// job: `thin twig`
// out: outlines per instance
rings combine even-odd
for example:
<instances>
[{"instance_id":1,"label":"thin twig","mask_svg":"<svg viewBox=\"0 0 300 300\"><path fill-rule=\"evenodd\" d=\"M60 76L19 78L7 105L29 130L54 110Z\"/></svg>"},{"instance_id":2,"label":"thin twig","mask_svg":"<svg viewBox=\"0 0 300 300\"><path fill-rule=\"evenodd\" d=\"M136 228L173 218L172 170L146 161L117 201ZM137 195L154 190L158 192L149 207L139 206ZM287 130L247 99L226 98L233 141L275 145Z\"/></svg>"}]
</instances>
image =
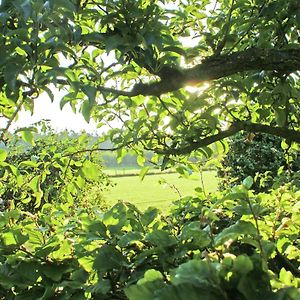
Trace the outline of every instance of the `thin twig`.
<instances>
[{"instance_id":1,"label":"thin twig","mask_svg":"<svg viewBox=\"0 0 300 300\"><path fill-rule=\"evenodd\" d=\"M8 121L7 125L6 126L2 131L1 135L0 136L0 141L3 141L4 143L4 137L6 133L7 133L9 129L12 124L12 123L16 117L23 105L26 100L25 96L19 103L16 108L16 109Z\"/></svg>"},{"instance_id":2,"label":"thin twig","mask_svg":"<svg viewBox=\"0 0 300 300\"><path fill-rule=\"evenodd\" d=\"M257 240L260 250L261 257L267 264L267 257L265 255L263 247L261 241L262 238L261 233L259 227L258 220L257 216L254 211L250 200L248 196L246 200L252 215L254 220L257 233Z\"/></svg>"},{"instance_id":3,"label":"thin twig","mask_svg":"<svg viewBox=\"0 0 300 300\"><path fill-rule=\"evenodd\" d=\"M219 55L222 51L225 46L228 34L230 30L230 24L232 16L235 0L232 0L231 6L229 12L227 21L224 26L225 28L226 26L223 38L218 44L216 48L215 55Z\"/></svg>"},{"instance_id":4,"label":"thin twig","mask_svg":"<svg viewBox=\"0 0 300 300\"><path fill-rule=\"evenodd\" d=\"M84 149L76 151L71 153L66 153L68 154L63 155L63 157L67 157L71 156L71 157L78 154L85 153L91 153L99 151L99 152L102 151L110 152L119 150L119 149L130 146L133 142L134 141L131 141L125 144L126 145L122 145L112 148L100 148Z\"/></svg>"}]
</instances>

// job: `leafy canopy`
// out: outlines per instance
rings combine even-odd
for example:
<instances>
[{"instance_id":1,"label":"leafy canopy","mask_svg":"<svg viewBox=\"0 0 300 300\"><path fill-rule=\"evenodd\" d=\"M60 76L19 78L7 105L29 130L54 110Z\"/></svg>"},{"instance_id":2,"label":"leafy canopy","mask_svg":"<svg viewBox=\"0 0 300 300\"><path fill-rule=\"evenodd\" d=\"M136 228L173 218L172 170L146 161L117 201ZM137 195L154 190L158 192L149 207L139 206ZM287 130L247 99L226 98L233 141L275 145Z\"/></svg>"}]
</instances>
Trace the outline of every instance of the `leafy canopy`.
<instances>
[{"instance_id":1,"label":"leafy canopy","mask_svg":"<svg viewBox=\"0 0 300 300\"><path fill-rule=\"evenodd\" d=\"M143 149L150 149L165 156L165 165L172 155L200 153L210 156L213 152L208 146L215 142L221 143L224 138L243 130L250 132L262 132L284 137L288 143L300 141L299 122L300 111L298 71L300 67L299 31L300 27L300 4L298 0L221 0L217 1L203 0L199 1L137 0L114 1L98 0L2 0L0 7L0 43L1 47L0 74L1 115L8 119L8 127L21 107L33 112L35 101L42 101L38 96L46 92L53 101L53 87L64 90L65 94L61 100L61 106L71 105L74 111L79 110L88 122L92 118L102 126L110 124L114 127L108 135L117 147L134 145L142 154ZM2 141L8 128L2 129Z\"/></svg>"},{"instance_id":2,"label":"leafy canopy","mask_svg":"<svg viewBox=\"0 0 300 300\"><path fill-rule=\"evenodd\" d=\"M299 115L299 85L300 51L298 39L300 24L300 4L298 0L222 0L216 1L97 0L2 0L0 6L0 114L9 121L0 136L5 143L9 127L22 107L32 112L36 101L41 101L40 95L46 92L53 101L55 87L65 92L60 106L68 105L82 113L86 120L95 119L100 126L110 125L114 127L108 134L121 157L124 153L124 146L134 146L141 162L144 149L164 155L163 165L167 166L174 155L202 153L209 157L222 147L223 139L240 131L267 133L285 138L287 146L300 140ZM206 197L198 189L199 195L180 200L169 217L161 216L157 209L150 208L143 213L130 204L120 202L104 213L96 210L89 215L84 209L75 209L71 202L55 205L46 203L37 214L11 209L0 213L0 298L11 299L142 299L198 299L200 294L206 299L299 299L299 192L289 191L286 186L269 194L254 195L250 190L254 181L249 177L229 192ZM72 187L83 183L82 179L94 174L96 169L88 163L71 159L73 169L68 169ZM35 164L23 162L25 178L29 169L39 172L38 166L47 167L33 183L28 195L41 199L40 180L49 170L45 155ZM5 170L4 176L14 175L22 184L18 168L6 162L9 157L8 150L0 148L0 164ZM68 166L65 155L74 155L71 150L56 156L58 180ZM22 128L21 133L24 141L33 143L33 128ZM217 141L212 151L209 146Z\"/></svg>"}]
</instances>

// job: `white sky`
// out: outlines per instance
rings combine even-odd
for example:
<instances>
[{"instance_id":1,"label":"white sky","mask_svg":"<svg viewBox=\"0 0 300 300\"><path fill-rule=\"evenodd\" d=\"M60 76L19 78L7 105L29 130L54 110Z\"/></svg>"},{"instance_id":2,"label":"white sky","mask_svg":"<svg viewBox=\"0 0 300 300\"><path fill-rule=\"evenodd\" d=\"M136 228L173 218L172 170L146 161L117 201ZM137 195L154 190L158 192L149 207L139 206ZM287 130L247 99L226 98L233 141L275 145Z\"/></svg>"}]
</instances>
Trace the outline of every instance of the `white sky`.
<instances>
[{"instance_id":1,"label":"white sky","mask_svg":"<svg viewBox=\"0 0 300 300\"><path fill-rule=\"evenodd\" d=\"M74 113L71 108L69 104L65 105L61 111L59 104L60 97L59 92L55 93L54 91L55 99L53 103L52 103L49 97L45 93L35 100L34 111L32 116L30 112L22 110L19 114L18 119L14 121L9 130L11 131L21 127L27 127L43 119L49 119L53 129L60 131L65 129L72 130L78 132L82 130L91 133L99 132L96 127L96 123L92 121L88 124L80 113ZM5 127L7 121L3 119L0 119L0 126L1 128Z\"/></svg>"}]
</instances>

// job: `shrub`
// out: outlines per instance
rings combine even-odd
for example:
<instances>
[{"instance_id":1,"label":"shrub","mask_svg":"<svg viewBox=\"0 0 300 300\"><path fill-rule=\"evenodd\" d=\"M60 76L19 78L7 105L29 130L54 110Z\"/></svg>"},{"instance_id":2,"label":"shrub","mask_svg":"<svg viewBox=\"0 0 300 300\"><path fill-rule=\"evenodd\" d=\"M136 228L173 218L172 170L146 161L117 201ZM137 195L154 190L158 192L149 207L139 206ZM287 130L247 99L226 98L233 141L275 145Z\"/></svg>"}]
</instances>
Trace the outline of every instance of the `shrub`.
<instances>
[{"instance_id":1,"label":"shrub","mask_svg":"<svg viewBox=\"0 0 300 300\"><path fill-rule=\"evenodd\" d=\"M282 149L281 145L282 139L278 137L265 134L256 134L251 135L244 133L239 133L229 139L229 150L221 163L222 167L218 169L218 175L221 179L221 187L225 188L234 184L240 184L248 175L256 179L252 188L257 191L266 191L271 188L274 183L279 179L279 174L281 171L281 183L286 182L291 179L290 175L299 169L300 165L296 153L289 154L295 158L293 163L289 163L286 152Z\"/></svg>"},{"instance_id":2,"label":"shrub","mask_svg":"<svg viewBox=\"0 0 300 300\"><path fill-rule=\"evenodd\" d=\"M80 202L84 200L84 206L105 205L102 195L103 190L108 187L111 183L109 179L102 171L102 162L100 157L97 153L81 152L82 149L90 148L91 141L88 135L82 134L79 138L67 132L57 134L50 129L35 138L33 145L26 143L15 135L7 144L7 156L4 162L1 162L2 168L0 176L0 195L3 207L17 207L32 212L40 209L41 206L46 203L64 203L69 202L80 207Z\"/></svg>"},{"instance_id":3,"label":"shrub","mask_svg":"<svg viewBox=\"0 0 300 300\"><path fill-rule=\"evenodd\" d=\"M120 202L105 212L95 210L74 209L69 205L53 205L47 204L35 215L13 210L0 213L0 299L105 299L153 300L208 299L212 300L229 299L245 300L256 299L299 299L299 262L300 256L299 233L299 208L300 192L294 192L285 186L269 194L254 194L249 191L252 181L248 178L243 185L234 188L228 193L219 193L206 197L201 194L179 200L174 206L170 215L164 217L157 208L149 208L143 213L129 203Z\"/></svg>"}]
</instances>

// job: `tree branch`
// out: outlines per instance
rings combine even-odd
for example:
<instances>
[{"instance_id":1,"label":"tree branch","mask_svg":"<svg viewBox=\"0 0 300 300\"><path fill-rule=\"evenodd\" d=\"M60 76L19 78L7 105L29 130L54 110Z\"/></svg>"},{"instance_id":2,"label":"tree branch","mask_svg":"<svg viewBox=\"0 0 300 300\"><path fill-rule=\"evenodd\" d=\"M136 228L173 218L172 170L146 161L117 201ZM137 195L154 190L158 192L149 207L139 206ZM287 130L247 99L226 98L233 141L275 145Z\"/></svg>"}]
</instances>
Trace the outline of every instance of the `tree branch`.
<instances>
[{"instance_id":1,"label":"tree branch","mask_svg":"<svg viewBox=\"0 0 300 300\"><path fill-rule=\"evenodd\" d=\"M159 96L166 93L178 90L179 89L186 85L192 85L221 78L238 73L248 71L275 71L287 74L300 70L300 48L288 49L267 49L251 48L244 51L209 57L200 64L194 67L178 70L169 73L167 78L147 84L136 84L131 91L123 91L99 86L97 87L98 91L131 97L139 95Z\"/></svg>"},{"instance_id":2,"label":"tree branch","mask_svg":"<svg viewBox=\"0 0 300 300\"><path fill-rule=\"evenodd\" d=\"M209 136L195 142L191 142L187 145L176 147L178 148L160 149L154 149L154 153L155 152L159 154L170 155L179 155L191 153L193 151L203 147L207 146L223 139L234 135L238 132L243 130L247 132L258 133L264 133L274 135L285 139L291 142L295 142L300 143L300 131L293 130L286 128L261 124L254 123L243 121L235 121L227 130L221 131L215 135Z\"/></svg>"},{"instance_id":3,"label":"tree branch","mask_svg":"<svg viewBox=\"0 0 300 300\"><path fill-rule=\"evenodd\" d=\"M102 152L113 152L125 147L129 145L131 143L129 143L124 146L125 145L120 145L120 146L112 148L101 148L83 149L79 150L63 155L64 157L68 157L73 156L79 154L85 153Z\"/></svg>"},{"instance_id":4,"label":"tree branch","mask_svg":"<svg viewBox=\"0 0 300 300\"><path fill-rule=\"evenodd\" d=\"M262 124L243 122L238 126L241 126L241 130L243 130L247 132L258 133L264 133L277 136L287 140L288 141L293 142L300 143L300 131L289 129L285 127L271 126Z\"/></svg>"},{"instance_id":5,"label":"tree branch","mask_svg":"<svg viewBox=\"0 0 300 300\"><path fill-rule=\"evenodd\" d=\"M160 149L154 149L153 151L159 154L172 155L188 154L197 149L207 146L223 139L231 136L235 134L241 130L240 125L239 127L238 123L235 123L229 127L229 129L220 132L214 135L206 137L200 140L193 142L189 142L189 144L185 146L179 146L178 148Z\"/></svg>"}]
</instances>

